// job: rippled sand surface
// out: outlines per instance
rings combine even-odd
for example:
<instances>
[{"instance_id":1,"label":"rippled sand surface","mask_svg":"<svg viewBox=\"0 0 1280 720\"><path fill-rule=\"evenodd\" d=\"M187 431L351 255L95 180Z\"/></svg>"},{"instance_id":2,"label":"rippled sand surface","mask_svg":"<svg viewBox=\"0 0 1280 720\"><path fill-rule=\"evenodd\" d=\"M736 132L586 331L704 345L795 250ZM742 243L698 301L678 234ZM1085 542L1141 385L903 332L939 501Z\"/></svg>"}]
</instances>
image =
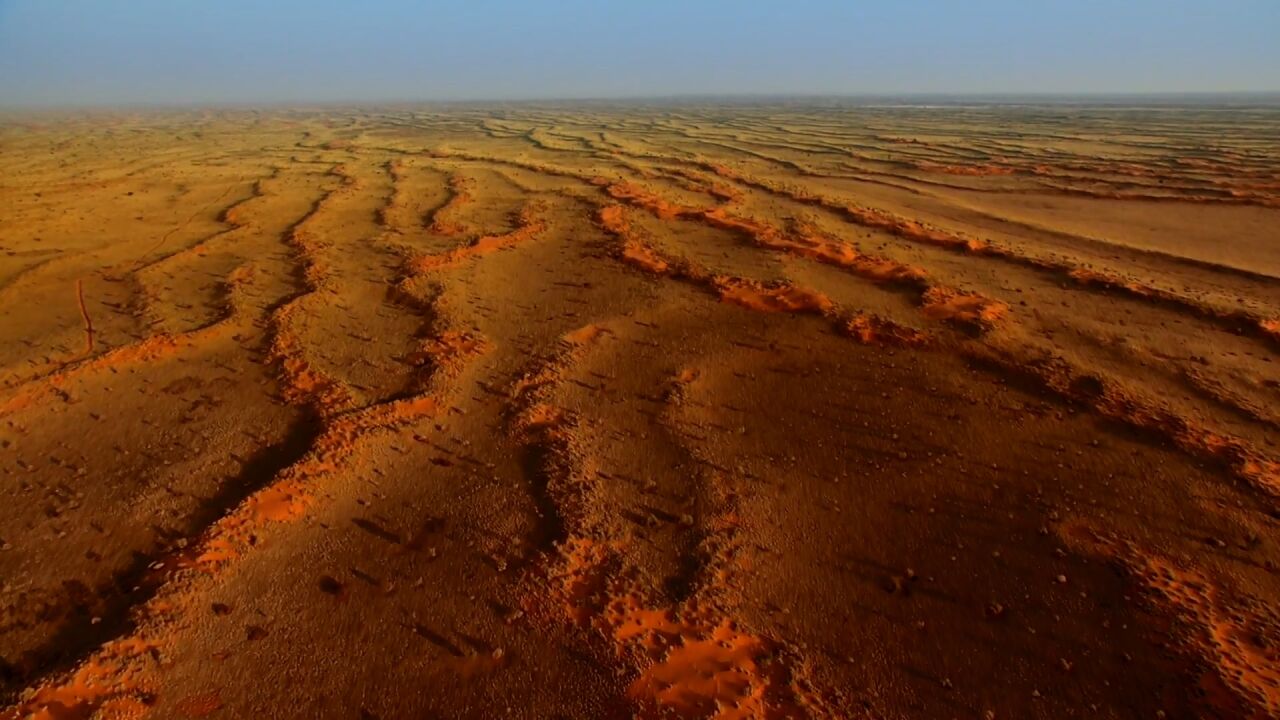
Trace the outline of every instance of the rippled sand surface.
<instances>
[{"instance_id":1,"label":"rippled sand surface","mask_svg":"<svg viewBox=\"0 0 1280 720\"><path fill-rule=\"evenodd\" d=\"M588 105L236 111L5 117L0 128L0 568L0 718L949 718L1266 718L1280 711L1280 114L1273 110L1048 108L850 108Z\"/></svg>"}]
</instances>

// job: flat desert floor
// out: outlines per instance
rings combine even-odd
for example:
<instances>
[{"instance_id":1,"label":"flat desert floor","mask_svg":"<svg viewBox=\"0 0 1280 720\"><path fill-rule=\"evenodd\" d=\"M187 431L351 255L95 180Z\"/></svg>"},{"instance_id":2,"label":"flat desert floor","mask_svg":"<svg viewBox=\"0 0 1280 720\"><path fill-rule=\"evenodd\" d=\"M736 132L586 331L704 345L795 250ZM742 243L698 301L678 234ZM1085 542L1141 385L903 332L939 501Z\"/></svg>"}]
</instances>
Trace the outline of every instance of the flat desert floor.
<instances>
[{"instance_id":1,"label":"flat desert floor","mask_svg":"<svg viewBox=\"0 0 1280 720\"><path fill-rule=\"evenodd\" d=\"M0 698L0 718L1179 718L1280 717L1280 112L1271 109L977 108L597 105L159 112L7 116L0 124Z\"/></svg>"}]
</instances>

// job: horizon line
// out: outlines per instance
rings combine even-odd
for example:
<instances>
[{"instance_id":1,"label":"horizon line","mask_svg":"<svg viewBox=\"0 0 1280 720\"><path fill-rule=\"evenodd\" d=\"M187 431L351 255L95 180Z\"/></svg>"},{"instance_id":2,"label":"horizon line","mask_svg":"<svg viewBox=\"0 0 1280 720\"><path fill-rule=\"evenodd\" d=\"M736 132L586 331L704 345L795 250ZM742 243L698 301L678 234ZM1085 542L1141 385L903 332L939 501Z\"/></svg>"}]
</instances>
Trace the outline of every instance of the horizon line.
<instances>
[{"instance_id":1,"label":"horizon line","mask_svg":"<svg viewBox=\"0 0 1280 720\"><path fill-rule=\"evenodd\" d=\"M759 92L693 92L685 93L609 95L448 98L329 99L241 100L143 101L65 103L0 103L0 112L84 111L100 110L233 109L293 108L303 109L446 105L492 106L501 105L628 103L698 101L886 101L922 100L971 101L983 104L1018 104L1018 100L1035 100L1045 104L1076 104L1093 100L1146 100L1150 101L1209 100L1232 98L1253 101L1267 101L1258 108L1280 103L1280 89L1267 90L1089 91L914 91L892 92L813 92L791 93Z\"/></svg>"}]
</instances>

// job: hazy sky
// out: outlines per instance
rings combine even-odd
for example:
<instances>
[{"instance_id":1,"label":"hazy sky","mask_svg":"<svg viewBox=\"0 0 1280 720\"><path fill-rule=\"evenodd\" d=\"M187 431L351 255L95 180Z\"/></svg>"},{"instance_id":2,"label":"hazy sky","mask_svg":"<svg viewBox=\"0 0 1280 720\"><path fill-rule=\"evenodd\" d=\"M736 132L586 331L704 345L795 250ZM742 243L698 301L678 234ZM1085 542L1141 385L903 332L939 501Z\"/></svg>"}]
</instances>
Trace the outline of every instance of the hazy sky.
<instances>
[{"instance_id":1,"label":"hazy sky","mask_svg":"<svg viewBox=\"0 0 1280 720\"><path fill-rule=\"evenodd\" d=\"M227 102L264 102L603 97L708 93L1147 92L1280 90L1280 0L701 0L455 0L451 2L288 0L0 0L0 105Z\"/></svg>"}]
</instances>

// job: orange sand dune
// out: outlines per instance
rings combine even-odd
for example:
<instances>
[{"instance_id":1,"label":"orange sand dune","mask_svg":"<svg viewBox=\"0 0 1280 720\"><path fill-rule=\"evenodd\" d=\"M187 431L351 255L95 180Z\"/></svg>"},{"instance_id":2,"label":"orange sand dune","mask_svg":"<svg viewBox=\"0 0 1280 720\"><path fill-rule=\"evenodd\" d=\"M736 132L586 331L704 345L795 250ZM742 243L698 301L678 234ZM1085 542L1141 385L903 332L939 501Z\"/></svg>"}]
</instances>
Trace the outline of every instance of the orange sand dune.
<instances>
[{"instance_id":1,"label":"orange sand dune","mask_svg":"<svg viewBox=\"0 0 1280 720\"><path fill-rule=\"evenodd\" d=\"M1280 357L1280 208L1275 116L1259 111L966 108L700 107L658 109L601 105L231 111L183 113L3 120L0 256L0 532L0 720L24 718L946 718L1273 718L1280 712Z\"/></svg>"}]
</instances>

